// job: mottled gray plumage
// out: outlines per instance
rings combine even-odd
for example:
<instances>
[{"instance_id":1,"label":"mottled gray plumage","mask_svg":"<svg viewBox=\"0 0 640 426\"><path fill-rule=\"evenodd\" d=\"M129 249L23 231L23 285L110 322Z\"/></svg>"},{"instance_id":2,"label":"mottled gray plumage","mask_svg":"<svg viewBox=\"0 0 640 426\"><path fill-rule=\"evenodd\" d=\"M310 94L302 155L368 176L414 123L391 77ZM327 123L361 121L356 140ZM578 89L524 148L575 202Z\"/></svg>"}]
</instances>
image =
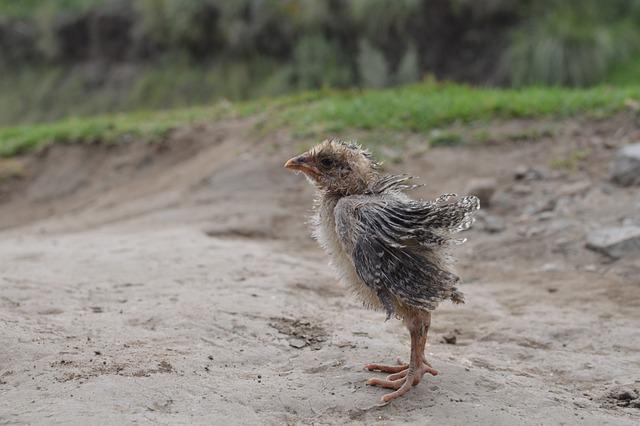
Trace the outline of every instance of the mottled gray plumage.
<instances>
[{"instance_id":1,"label":"mottled gray plumage","mask_svg":"<svg viewBox=\"0 0 640 426\"><path fill-rule=\"evenodd\" d=\"M417 309L434 310L440 301L450 298L457 302L462 302L462 295L454 286L460 279L446 269L446 254L442 253L451 240L450 235L469 226L472 222L471 213L480 206L476 197L454 198L444 197L432 202L410 200L399 191L410 187L401 184L406 179L396 176L385 176L373 183L370 191L363 195L341 197L334 210L337 234L346 251L350 254L358 276L377 294L389 317L395 313L394 298Z\"/></svg>"}]
</instances>

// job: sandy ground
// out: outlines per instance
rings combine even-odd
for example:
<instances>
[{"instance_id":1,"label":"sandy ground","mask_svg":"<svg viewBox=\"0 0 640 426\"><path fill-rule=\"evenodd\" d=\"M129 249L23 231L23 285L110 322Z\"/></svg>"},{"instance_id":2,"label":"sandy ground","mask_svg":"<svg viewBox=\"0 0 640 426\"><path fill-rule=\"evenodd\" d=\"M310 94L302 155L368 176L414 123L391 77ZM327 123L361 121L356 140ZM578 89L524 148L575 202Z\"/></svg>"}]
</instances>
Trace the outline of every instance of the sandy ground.
<instances>
[{"instance_id":1,"label":"sandy ground","mask_svg":"<svg viewBox=\"0 0 640 426\"><path fill-rule=\"evenodd\" d=\"M232 121L178 131L165 143L151 146L137 143L121 146L61 146L20 160L26 176L0 183L0 424L334 424L631 425L640 422L640 406L610 397L612 388L640 389L640 263L636 254L613 262L584 248L586 233L600 227L640 221L640 189L620 189L607 182L607 169L617 146L640 138L640 127L633 117L621 116L604 121L578 120L544 123L545 132L528 131L541 123L517 122L495 124L495 137L482 147L424 149L424 141L413 134L402 152L386 149L398 159L390 168L422 176L427 187L414 195L428 197L447 192L462 192L473 178L496 177L498 190L458 253L467 303L460 307L445 303L434 315L427 356L441 375L427 378L406 397L383 407L376 405L386 391L363 384L374 374L363 370L364 362L392 361L408 354L408 335L398 320L384 322L384 314L366 310L336 282L324 256L310 238L304 221L314 194L303 178L286 173L281 164L302 146L285 131L261 139L251 129L251 123ZM519 165L532 168L520 181L513 178ZM537 137L505 137L514 128Z\"/></svg>"}]
</instances>

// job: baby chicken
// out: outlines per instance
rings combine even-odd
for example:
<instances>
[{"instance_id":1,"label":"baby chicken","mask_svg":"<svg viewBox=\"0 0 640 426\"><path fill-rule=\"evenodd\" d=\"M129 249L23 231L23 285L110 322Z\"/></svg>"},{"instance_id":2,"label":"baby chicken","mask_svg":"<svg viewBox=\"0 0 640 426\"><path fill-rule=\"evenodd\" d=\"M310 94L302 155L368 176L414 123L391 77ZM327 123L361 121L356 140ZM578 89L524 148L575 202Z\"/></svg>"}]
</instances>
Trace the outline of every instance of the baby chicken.
<instances>
[{"instance_id":1,"label":"baby chicken","mask_svg":"<svg viewBox=\"0 0 640 426\"><path fill-rule=\"evenodd\" d=\"M472 213L479 208L479 200L473 196L459 198L454 194L444 195L433 201L418 201L410 199L404 192L417 186L408 184L410 177L402 175L380 175L379 166L368 152L356 144L335 140L327 140L305 153L286 161L285 168L304 173L317 190L317 199L315 205L314 236L329 256L342 281L360 297L368 307L386 311L387 319L394 316L403 320L411 336L410 363L396 365L366 364L367 370L391 373L386 380L372 378L366 383L395 390L381 397L385 403L403 395L420 382L425 373L438 374L426 360L424 353L432 312L442 300L449 299L456 303L463 303L463 294L456 288L459 278L452 272L451 259L446 250L451 243L460 241L451 239L451 234L467 228L473 223Z\"/></svg>"}]
</instances>

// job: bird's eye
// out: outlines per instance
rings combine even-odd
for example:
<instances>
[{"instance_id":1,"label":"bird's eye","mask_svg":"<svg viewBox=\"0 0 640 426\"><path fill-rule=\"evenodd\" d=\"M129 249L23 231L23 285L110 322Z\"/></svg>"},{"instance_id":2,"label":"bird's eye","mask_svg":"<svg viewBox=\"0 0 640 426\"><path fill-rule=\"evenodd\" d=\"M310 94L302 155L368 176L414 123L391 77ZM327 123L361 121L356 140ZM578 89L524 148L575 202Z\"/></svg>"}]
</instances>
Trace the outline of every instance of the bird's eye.
<instances>
[{"instance_id":1,"label":"bird's eye","mask_svg":"<svg viewBox=\"0 0 640 426\"><path fill-rule=\"evenodd\" d=\"M329 158L323 158L320 162L321 166L325 167L327 168L332 166L333 164L333 160Z\"/></svg>"}]
</instances>

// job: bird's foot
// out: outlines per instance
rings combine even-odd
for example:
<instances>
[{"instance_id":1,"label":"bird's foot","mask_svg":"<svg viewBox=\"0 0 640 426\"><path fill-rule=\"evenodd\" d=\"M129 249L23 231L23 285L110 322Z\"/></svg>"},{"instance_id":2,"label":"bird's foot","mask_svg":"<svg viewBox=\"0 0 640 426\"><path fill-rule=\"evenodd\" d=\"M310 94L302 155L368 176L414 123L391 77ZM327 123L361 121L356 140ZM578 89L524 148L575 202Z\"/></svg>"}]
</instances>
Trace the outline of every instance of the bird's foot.
<instances>
[{"instance_id":1,"label":"bird's foot","mask_svg":"<svg viewBox=\"0 0 640 426\"><path fill-rule=\"evenodd\" d=\"M371 371L379 371L392 373L386 379L372 378L365 383L372 386L377 386L390 389L394 389L394 392L388 393L382 397L382 402L387 403L405 394L414 386L420 383L424 374L428 373L435 376L439 372L434 369L424 360L419 367L415 369L410 369L409 365L401 363L398 359L398 365L394 366L375 364L369 364L365 367Z\"/></svg>"}]
</instances>

